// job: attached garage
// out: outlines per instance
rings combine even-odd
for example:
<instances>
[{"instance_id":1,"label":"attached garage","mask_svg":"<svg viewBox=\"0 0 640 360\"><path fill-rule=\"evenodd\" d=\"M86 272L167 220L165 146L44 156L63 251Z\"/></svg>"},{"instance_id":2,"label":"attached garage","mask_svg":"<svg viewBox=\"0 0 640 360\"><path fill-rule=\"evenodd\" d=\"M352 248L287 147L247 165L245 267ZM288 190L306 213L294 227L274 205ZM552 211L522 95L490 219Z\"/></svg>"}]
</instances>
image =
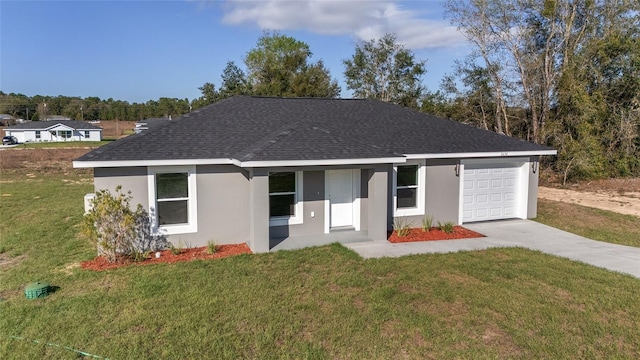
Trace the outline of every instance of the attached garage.
<instances>
[{"instance_id":1,"label":"attached garage","mask_svg":"<svg viewBox=\"0 0 640 360\"><path fill-rule=\"evenodd\" d=\"M526 218L528 178L527 167L528 159L499 160L493 159L483 159L481 160L466 160L461 163L461 218L463 223L514 218Z\"/></svg>"}]
</instances>

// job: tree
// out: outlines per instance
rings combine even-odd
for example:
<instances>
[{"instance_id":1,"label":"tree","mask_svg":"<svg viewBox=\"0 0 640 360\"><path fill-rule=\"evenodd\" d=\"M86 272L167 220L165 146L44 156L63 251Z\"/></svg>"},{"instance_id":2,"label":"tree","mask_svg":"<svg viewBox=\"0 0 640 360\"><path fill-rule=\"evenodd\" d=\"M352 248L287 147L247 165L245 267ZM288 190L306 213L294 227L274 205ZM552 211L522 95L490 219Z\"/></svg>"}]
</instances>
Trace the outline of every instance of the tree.
<instances>
[{"instance_id":1,"label":"tree","mask_svg":"<svg viewBox=\"0 0 640 360\"><path fill-rule=\"evenodd\" d=\"M247 68L248 76L254 94L266 96L311 97L335 97L339 95L340 89L336 80L331 79L328 69L326 69L321 61L314 63L308 63L312 54L307 44L294 38L275 32L265 32L258 40L256 47L250 50L245 57L245 64Z\"/></svg>"},{"instance_id":2,"label":"tree","mask_svg":"<svg viewBox=\"0 0 640 360\"><path fill-rule=\"evenodd\" d=\"M409 107L417 108L419 100L424 89L421 83L421 78L426 72L425 61L417 61L413 53L397 42L395 34L386 34L381 39L368 41L356 46L354 55L349 59L343 61L345 68L345 76L348 89L354 90L354 96L360 98L372 98L394 103Z\"/></svg>"},{"instance_id":3,"label":"tree","mask_svg":"<svg viewBox=\"0 0 640 360\"><path fill-rule=\"evenodd\" d=\"M222 84L219 91L219 97L223 99L226 98L237 95L248 95L252 93L251 87L246 75L233 61L228 61L221 76L222 80Z\"/></svg>"}]
</instances>

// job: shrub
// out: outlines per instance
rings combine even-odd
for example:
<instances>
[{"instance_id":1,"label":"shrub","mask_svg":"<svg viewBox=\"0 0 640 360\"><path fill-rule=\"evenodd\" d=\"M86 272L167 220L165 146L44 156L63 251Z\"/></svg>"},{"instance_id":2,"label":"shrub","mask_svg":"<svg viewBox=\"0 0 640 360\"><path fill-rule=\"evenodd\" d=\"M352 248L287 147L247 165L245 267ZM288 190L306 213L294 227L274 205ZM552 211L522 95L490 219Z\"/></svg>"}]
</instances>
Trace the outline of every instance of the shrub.
<instances>
[{"instance_id":1,"label":"shrub","mask_svg":"<svg viewBox=\"0 0 640 360\"><path fill-rule=\"evenodd\" d=\"M454 224L451 222L447 222L443 224L440 222L438 222L438 228L442 231L448 234L449 234L454 232Z\"/></svg>"},{"instance_id":2,"label":"shrub","mask_svg":"<svg viewBox=\"0 0 640 360\"><path fill-rule=\"evenodd\" d=\"M408 235L412 225L413 224L409 222L404 218L395 218L393 223L393 227L398 237L404 237Z\"/></svg>"},{"instance_id":3,"label":"shrub","mask_svg":"<svg viewBox=\"0 0 640 360\"><path fill-rule=\"evenodd\" d=\"M433 224L433 218L431 215L427 215L423 217L422 222L422 231L424 232L428 232L431 228Z\"/></svg>"},{"instance_id":4,"label":"shrub","mask_svg":"<svg viewBox=\"0 0 640 360\"><path fill-rule=\"evenodd\" d=\"M97 191L95 197L92 201L92 209L84 216L82 224L82 233L88 237L97 248L98 255L104 255L108 262L117 262L119 257L123 255L130 257L135 260L143 260L150 251L166 248L166 240L161 236L151 234L150 217L139 203L135 210L131 210L130 202L132 198L130 192L126 194L122 193L121 186L117 186L115 195L106 190Z\"/></svg>"},{"instance_id":5,"label":"shrub","mask_svg":"<svg viewBox=\"0 0 640 360\"><path fill-rule=\"evenodd\" d=\"M207 253L211 254L215 254L217 250L217 248L216 241L212 240L207 242Z\"/></svg>"}]
</instances>

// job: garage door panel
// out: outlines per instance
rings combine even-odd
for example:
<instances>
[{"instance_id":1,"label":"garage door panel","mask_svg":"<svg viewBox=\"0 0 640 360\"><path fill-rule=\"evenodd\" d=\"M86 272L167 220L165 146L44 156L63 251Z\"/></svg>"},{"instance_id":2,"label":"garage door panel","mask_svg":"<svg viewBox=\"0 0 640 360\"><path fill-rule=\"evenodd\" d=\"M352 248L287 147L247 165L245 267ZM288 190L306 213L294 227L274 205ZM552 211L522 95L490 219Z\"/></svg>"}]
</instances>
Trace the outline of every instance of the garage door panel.
<instances>
[{"instance_id":1,"label":"garage door panel","mask_svg":"<svg viewBox=\"0 0 640 360\"><path fill-rule=\"evenodd\" d=\"M475 164L465 165L464 173L462 211L463 222L482 221L517 217L519 178L520 174L519 168L523 163L513 163L502 162L494 164Z\"/></svg>"}]
</instances>

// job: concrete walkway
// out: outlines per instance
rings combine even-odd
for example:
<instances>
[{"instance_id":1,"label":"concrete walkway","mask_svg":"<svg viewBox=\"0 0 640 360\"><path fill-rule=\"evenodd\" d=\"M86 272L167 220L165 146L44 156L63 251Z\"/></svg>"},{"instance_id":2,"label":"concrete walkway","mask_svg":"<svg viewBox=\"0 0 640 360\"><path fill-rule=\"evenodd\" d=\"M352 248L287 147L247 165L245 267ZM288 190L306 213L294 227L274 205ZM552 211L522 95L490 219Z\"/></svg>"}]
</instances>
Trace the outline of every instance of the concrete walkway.
<instances>
[{"instance_id":1,"label":"concrete walkway","mask_svg":"<svg viewBox=\"0 0 640 360\"><path fill-rule=\"evenodd\" d=\"M466 228L485 235L487 237L472 239L421 242L393 244L386 241L374 241L343 244L348 248L354 250L364 258L391 257L398 257L412 254L443 253L472 250L479 250L500 247L522 247L586 263L598 267L631 275L640 279L640 248L614 244L592 240L529 220L508 220L469 224L464 224Z\"/></svg>"}]
</instances>

